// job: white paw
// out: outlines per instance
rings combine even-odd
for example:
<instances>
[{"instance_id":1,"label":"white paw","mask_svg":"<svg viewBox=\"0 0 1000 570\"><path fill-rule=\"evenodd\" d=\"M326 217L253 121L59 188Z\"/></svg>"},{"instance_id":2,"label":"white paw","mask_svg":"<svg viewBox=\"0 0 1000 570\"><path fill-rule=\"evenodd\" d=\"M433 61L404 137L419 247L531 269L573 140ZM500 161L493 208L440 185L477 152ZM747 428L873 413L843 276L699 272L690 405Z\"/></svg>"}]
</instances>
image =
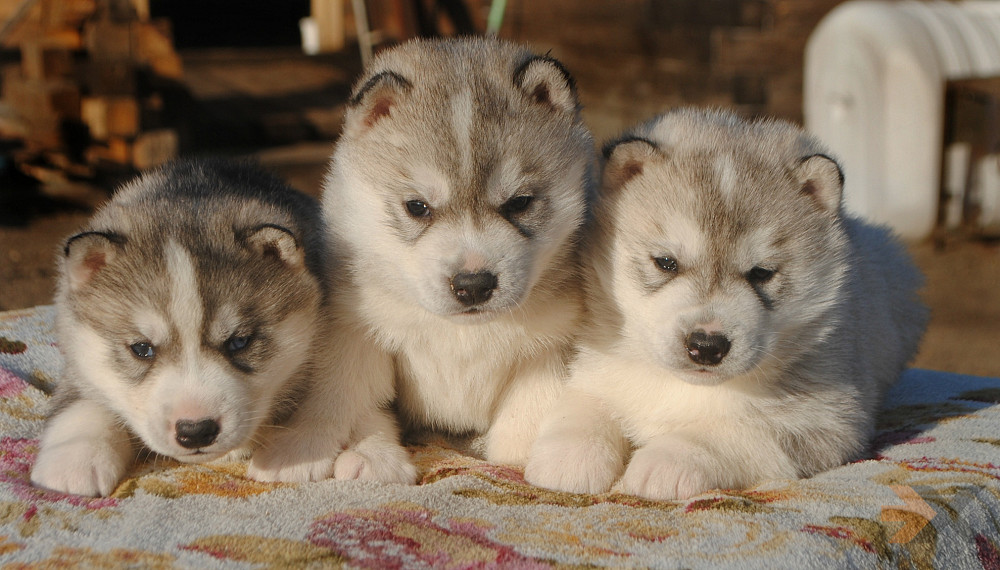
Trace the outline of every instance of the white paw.
<instances>
[{"instance_id":1,"label":"white paw","mask_svg":"<svg viewBox=\"0 0 1000 570\"><path fill-rule=\"evenodd\" d=\"M395 443L384 441L374 441L370 439L364 441L340 454L334 464L334 477L339 480L364 480L388 483L415 484L417 477L416 467L412 463L405 448Z\"/></svg>"},{"instance_id":2,"label":"white paw","mask_svg":"<svg viewBox=\"0 0 1000 570\"><path fill-rule=\"evenodd\" d=\"M683 500L712 489L716 487L711 469L706 467L697 456L707 452L695 449L693 445L679 445L663 446L659 445L640 448L634 454L621 480L616 488L625 493L657 500Z\"/></svg>"},{"instance_id":3,"label":"white paw","mask_svg":"<svg viewBox=\"0 0 1000 570\"><path fill-rule=\"evenodd\" d=\"M54 445L43 446L40 450L32 469L30 479L35 486L59 492L87 496L109 496L127 471L128 465L128 450L116 447L113 443L101 440L78 439Z\"/></svg>"},{"instance_id":4,"label":"white paw","mask_svg":"<svg viewBox=\"0 0 1000 570\"><path fill-rule=\"evenodd\" d=\"M525 471L525 481L537 486L571 493L601 493L607 491L620 474L624 466L624 459L619 445L596 438L575 437L564 435L554 435L539 438L533 447Z\"/></svg>"},{"instance_id":5,"label":"white paw","mask_svg":"<svg viewBox=\"0 0 1000 570\"><path fill-rule=\"evenodd\" d=\"M525 465L528 459L532 442L536 432L526 433L522 430L499 424L494 424L486 434L473 443L474 448L481 451L484 458L489 462L510 465Z\"/></svg>"},{"instance_id":6,"label":"white paw","mask_svg":"<svg viewBox=\"0 0 1000 570\"><path fill-rule=\"evenodd\" d=\"M252 456L247 469L247 477L258 481L269 482L300 482L319 481L329 478L333 472L334 461L339 453L339 448L327 445L310 445L303 441L298 441L284 434L276 437L265 447L258 449Z\"/></svg>"}]
</instances>

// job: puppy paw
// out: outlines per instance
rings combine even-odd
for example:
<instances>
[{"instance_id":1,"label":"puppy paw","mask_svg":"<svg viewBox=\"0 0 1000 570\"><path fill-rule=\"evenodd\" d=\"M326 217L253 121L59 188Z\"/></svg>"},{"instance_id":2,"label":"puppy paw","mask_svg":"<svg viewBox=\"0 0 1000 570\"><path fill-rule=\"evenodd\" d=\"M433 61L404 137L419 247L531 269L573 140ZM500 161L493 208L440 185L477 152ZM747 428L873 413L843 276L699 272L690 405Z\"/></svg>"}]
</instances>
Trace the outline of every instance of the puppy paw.
<instances>
[{"instance_id":1,"label":"puppy paw","mask_svg":"<svg viewBox=\"0 0 1000 570\"><path fill-rule=\"evenodd\" d=\"M392 442L368 439L361 442L352 448L345 451L338 456L334 466L334 477L339 480L363 480L387 483L414 484L417 478L417 470L410 460L409 455L405 448Z\"/></svg>"},{"instance_id":2,"label":"puppy paw","mask_svg":"<svg viewBox=\"0 0 1000 570\"><path fill-rule=\"evenodd\" d=\"M286 437L277 437L265 447L259 449L253 454L247 469L247 477L261 482L286 482L293 483L325 480L332 475L334 463L340 448L329 448L325 446L310 446L305 442Z\"/></svg>"},{"instance_id":3,"label":"puppy paw","mask_svg":"<svg viewBox=\"0 0 1000 570\"><path fill-rule=\"evenodd\" d=\"M577 493L601 493L607 491L623 469L623 459L621 450L609 442L587 438L581 438L569 436L540 437L535 443L525 469L525 480L533 485L559 491Z\"/></svg>"},{"instance_id":4,"label":"puppy paw","mask_svg":"<svg viewBox=\"0 0 1000 570\"><path fill-rule=\"evenodd\" d=\"M38 455L31 472L30 479L33 485L46 489L59 492L93 497L110 495L127 471L129 450L103 440L76 440L56 445L43 446Z\"/></svg>"},{"instance_id":5,"label":"puppy paw","mask_svg":"<svg viewBox=\"0 0 1000 570\"><path fill-rule=\"evenodd\" d=\"M656 500L683 500L717 487L712 471L698 457L708 452L691 445L677 443L672 445L645 446L636 451L616 489L625 493Z\"/></svg>"},{"instance_id":6,"label":"puppy paw","mask_svg":"<svg viewBox=\"0 0 1000 570\"><path fill-rule=\"evenodd\" d=\"M510 429L505 429L506 426L494 425L489 432L473 441L472 446L475 451L489 462L510 465L525 465L528 459L533 435L527 434Z\"/></svg>"}]
</instances>

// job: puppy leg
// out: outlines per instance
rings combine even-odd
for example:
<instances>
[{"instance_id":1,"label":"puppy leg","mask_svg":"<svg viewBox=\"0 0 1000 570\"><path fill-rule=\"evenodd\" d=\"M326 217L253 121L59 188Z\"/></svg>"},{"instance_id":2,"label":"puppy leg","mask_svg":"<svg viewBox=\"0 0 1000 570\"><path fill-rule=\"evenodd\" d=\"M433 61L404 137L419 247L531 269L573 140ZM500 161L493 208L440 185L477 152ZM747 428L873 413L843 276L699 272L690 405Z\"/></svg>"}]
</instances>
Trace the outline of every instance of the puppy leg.
<instances>
[{"instance_id":1,"label":"puppy leg","mask_svg":"<svg viewBox=\"0 0 1000 570\"><path fill-rule=\"evenodd\" d=\"M81 399L70 404L51 418L46 426L41 439L39 452L30 475L31 481L36 486L60 492L89 496L108 496L125 474L136 453L130 433L122 426L118 417L105 407L91 400Z\"/></svg>"},{"instance_id":2,"label":"puppy leg","mask_svg":"<svg viewBox=\"0 0 1000 570\"><path fill-rule=\"evenodd\" d=\"M354 438L358 442L338 456L334 465L334 478L343 480L356 479L392 483L415 484L417 476L416 468L410 460L409 453L400 443L399 430L395 419L388 410L372 410L366 417L362 418L355 432Z\"/></svg>"},{"instance_id":3,"label":"puppy leg","mask_svg":"<svg viewBox=\"0 0 1000 570\"><path fill-rule=\"evenodd\" d=\"M525 478L530 484L561 491L579 493L598 493L607 491L623 470L627 448L627 444L619 425L607 412L598 399L570 385L541 426L539 435L531 449L531 453L525 471Z\"/></svg>"},{"instance_id":4,"label":"puppy leg","mask_svg":"<svg viewBox=\"0 0 1000 570\"><path fill-rule=\"evenodd\" d=\"M636 450L618 486L623 492L653 499L664 500L685 499L713 489L728 488L744 488L768 479L796 477L794 465L775 440L766 433L746 426L718 425L708 428L695 435L676 433L665 434L652 439Z\"/></svg>"},{"instance_id":5,"label":"puppy leg","mask_svg":"<svg viewBox=\"0 0 1000 570\"><path fill-rule=\"evenodd\" d=\"M495 410L492 424L484 436L482 444L485 459L492 462L515 465L523 465L527 462L531 446L537 434L540 423L555 403L561 393L566 375L566 367L559 351L552 350L522 365L510 381Z\"/></svg>"},{"instance_id":6,"label":"puppy leg","mask_svg":"<svg viewBox=\"0 0 1000 570\"><path fill-rule=\"evenodd\" d=\"M321 349L325 351L322 356L315 385L290 420L285 429L279 430L254 453L247 471L247 477L261 481L305 482L325 479L333 475L335 460L349 442L351 433L360 420L392 398L392 367L388 356L379 351L359 330L337 335Z\"/></svg>"}]
</instances>

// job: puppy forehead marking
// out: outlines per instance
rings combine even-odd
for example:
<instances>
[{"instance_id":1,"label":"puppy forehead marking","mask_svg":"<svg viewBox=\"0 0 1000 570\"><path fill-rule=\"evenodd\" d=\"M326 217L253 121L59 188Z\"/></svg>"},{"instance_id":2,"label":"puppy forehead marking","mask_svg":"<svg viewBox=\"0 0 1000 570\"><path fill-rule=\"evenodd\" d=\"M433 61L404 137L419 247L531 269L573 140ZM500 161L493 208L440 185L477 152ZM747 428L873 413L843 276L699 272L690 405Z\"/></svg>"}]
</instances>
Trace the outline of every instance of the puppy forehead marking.
<instances>
[{"instance_id":1,"label":"puppy forehead marking","mask_svg":"<svg viewBox=\"0 0 1000 570\"><path fill-rule=\"evenodd\" d=\"M493 169L488 187L497 191L500 195L501 200L507 199L515 196L519 193L520 189L530 182L529 178L525 174L520 161L516 156L508 156L503 158L497 168Z\"/></svg>"},{"instance_id":2,"label":"puppy forehead marking","mask_svg":"<svg viewBox=\"0 0 1000 570\"><path fill-rule=\"evenodd\" d=\"M170 332L170 328L167 320L158 312L150 308L138 309L134 316L134 324L140 334L147 340L155 345L163 344L168 339Z\"/></svg>"},{"instance_id":3,"label":"puppy forehead marking","mask_svg":"<svg viewBox=\"0 0 1000 570\"><path fill-rule=\"evenodd\" d=\"M732 195L738 189L739 176L733 158L728 153L724 153L717 156L713 164L713 168L715 173L717 187L720 193L724 196Z\"/></svg>"},{"instance_id":4,"label":"puppy forehead marking","mask_svg":"<svg viewBox=\"0 0 1000 570\"><path fill-rule=\"evenodd\" d=\"M631 221L626 218L619 221L623 230L630 233L642 232L636 236L648 243L651 249L648 253L656 256L665 255L673 257L680 263L689 265L694 263L703 256L706 250L705 234L700 225L689 217L671 209L669 215L661 210L657 211L653 209L653 217L649 225L643 228L637 225L633 226ZM632 230L626 226L632 226Z\"/></svg>"},{"instance_id":5,"label":"puppy forehead marking","mask_svg":"<svg viewBox=\"0 0 1000 570\"><path fill-rule=\"evenodd\" d=\"M451 193L448 178L440 171L426 164L416 164L410 172L410 178L416 189L422 198L428 201L430 206L439 206L447 201Z\"/></svg>"},{"instance_id":6,"label":"puppy forehead marking","mask_svg":"<svg viewBox=\"0 0 1000 570\"><path fill-rule=\"evenodd\" d=\"M225 303L216 309L214 316L211 321L209 332L211 340L218 341L224 340L230 335L234 333L240 324L240 317L238 307L231 303Z\"/></svg>"},{"instance_id":7,"label":"puppy forehead marking","mask_svg":"<svg viewBox=\"0 0 1000 570\"><path fill-rule=\"evenodd\" d=\"M473 159L472 154L471 136L474 112L474 105L471 90L465 89L452 96L451 101L451 114L452 124L455 134L455 142L458 150L459 170L463 178L467 178L471 173Z\"/></svg>"},{"instance_id":8,"label":"puppy forehead marking","mask_svg":"<svg viewBox=\"0 0 1000 570\"><path fill-rule=\"evenodd\" d=\"M170 280L170 301L169 308L170 316L179 333L181 344L190 347L196 347L200 345L200 336L203 318L203 310L201 298L199 293L197 275L195 265L188 251L171 238L165 244L166 267Z\"/></svg>"}]
</instances>

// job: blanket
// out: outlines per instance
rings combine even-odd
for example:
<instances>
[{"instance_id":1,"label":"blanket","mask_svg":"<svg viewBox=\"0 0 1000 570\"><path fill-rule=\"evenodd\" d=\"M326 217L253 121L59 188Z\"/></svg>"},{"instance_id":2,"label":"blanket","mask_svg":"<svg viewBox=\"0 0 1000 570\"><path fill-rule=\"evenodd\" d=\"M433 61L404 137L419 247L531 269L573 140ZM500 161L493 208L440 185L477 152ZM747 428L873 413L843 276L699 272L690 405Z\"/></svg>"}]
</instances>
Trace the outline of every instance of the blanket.
<instances>
[{"instance_id":1,"label":"blanket","mask_svg":"<svg viewBox=\"0 0 1000 570\"><path fill-rule=\"evenodd\" d=\"M1000 568L1000 379L964 376L917 369L906 371L884 404L871 457L801 480L773 480L749 489L712 491L685 501L658 502L616 493L583 495L553 492L527 485L519 468L490 464L435 442L409 447L421 474L417 486L332 481L298 484L265 484L244 478L246 464L235 462L188 465L161 458L138 464L110 497L94 499L33 489L28 479L52 386L58 382L62 360L54 341L52 306L0 314L0 567L5 568L59 567L240 568L300 567L405 568L554 568L606 566L745 568L898 567Z\"/></svg>"}]
</instances>

